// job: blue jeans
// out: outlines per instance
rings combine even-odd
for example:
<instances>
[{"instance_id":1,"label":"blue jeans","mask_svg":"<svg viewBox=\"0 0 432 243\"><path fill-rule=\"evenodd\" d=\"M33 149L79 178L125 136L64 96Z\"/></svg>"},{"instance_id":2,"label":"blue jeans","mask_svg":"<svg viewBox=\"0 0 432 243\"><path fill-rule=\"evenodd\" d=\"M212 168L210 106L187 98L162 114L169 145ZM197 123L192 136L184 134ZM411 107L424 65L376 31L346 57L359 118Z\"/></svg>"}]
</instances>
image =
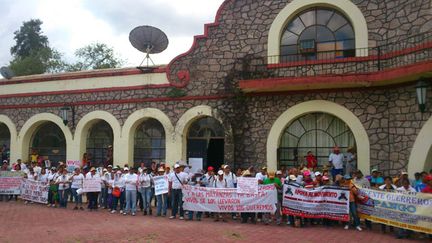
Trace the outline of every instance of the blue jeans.
<instances>
[{"instance_id":1,"label":"blue jeans","mask_svg":"<svg viewBox=\"0 0 432 243\"><path fill-rule=\"evenodd\" d=\"M123 210L124 208L125 192L126 191L122 191L120 195L120 197L114 197L114 196L112 197L113 201L112 203L111 210L117 210L117 206L119 201L120 201L120 205L119 210Z\"/></svg>"},{"instance_id":2,"label":"blue jeans","mask_svg":"<svg viewBox=\"0 0 432 243\"><path fill-rule=\"evenodd\" d=\"M358 216L357 211L356 203L354 202L350 202L349 204L349 208L351 216L352 220L353 218L354 227L360 226L360 220Z\"/></svg>"},{"instance_id":3,"label":"blue jeans","mask_svg":"<svg viewBox=\"0 0 432 243\"><path fill-rule=\"evenodd\" d=\"M124 212L127 213L130 211L132 212L130 213L136 213L136 207L137 191L135 190L126 190L126 206Z\"/></svg>"},{"instance_id":4,"label":"blue jeans","mask_svg":"<svg viewBox=\"0 0 432 243\"><path fill-rule=\"evenodd\" d=\"M68 197L67 194L67 190L58 190L59 197L59 201L60 207L62 207L66 208L67 206L67 201Z\"/></svg>"},{"instance_id":5,"label":"blue jeans","mask_svg":"<svg viewBox=\"0 0 432 243\"><path fill-rule=\"evenodd\" d=\"M82 195L78 195L77 190L79 189L77 188L71 188L73 197L75 202L75 206L82 205Z\"/></svg>"},{"instance_id":6,"label":"blue jeans","mask_svg":"<svg viewBox=\"0 0 432 243\"><path fill-rule=\"evenodd\" d=\"M144 212L149 212L149 211L151 207L150 203L151 203L152 192L151 187L144 188L142 187L141 186L140 191L142 197L143 203L143 208Z\"/></svg>"},{"instance_id":7,"label":"blue jeans","mask_svg":"<svg viewBox=\"0 0 432 243\"><path fill-rule=\"evenodd\" d=\"M168 196L166 192L165 194L158 195L156 196L157 200L157 215L160 216L161 214L166 215L167 213L168 200Z\"/></svg>"},{"instance_id":8,"label":"blue jeans","mask_svg":"<svg viewBox=\"0 0 432 243\"><path fill-rule=\"evenodd\" d=\"M194 219L193 218L194 213L196 213L196 218L200 220L202 217L202 212L200 212L188 211L188 219L190 220Z\"/></svg>"},{"instance_id":9,"label":"blue jeans","mask_svg":"<svg viewBox=\"0 0 432 243\"><path fill-rule=\"evenodd\" d=\"M179 212L180 217L181 217L185 216L184 215L182 196L182 189L172 189L172 195L171 193L172 201L172 215L170 215L176 217L178 210Z\"/></svg>"},{"instance_id":10,"label":"blue jeans","mask_svg":"<svg viewBox=\"0 0 432 243\"><path fill-rule=\"evenodd\" d=\"M343 175L343 169L338 169L332 168L331 172L332 174L333 180L337 174Z\"/></svg>"},{"instance_id":11,"label":"blue jeans","mask_svg":"<svg viewBox=\"0 0 432 243\"><path fill-rule=\"evenodd\" d=\"M108 192L108 188L102 188L101 191L101 193L99 197L99 205L102 207L107 208L107 200Z\"/></svg>"}]
</instances>

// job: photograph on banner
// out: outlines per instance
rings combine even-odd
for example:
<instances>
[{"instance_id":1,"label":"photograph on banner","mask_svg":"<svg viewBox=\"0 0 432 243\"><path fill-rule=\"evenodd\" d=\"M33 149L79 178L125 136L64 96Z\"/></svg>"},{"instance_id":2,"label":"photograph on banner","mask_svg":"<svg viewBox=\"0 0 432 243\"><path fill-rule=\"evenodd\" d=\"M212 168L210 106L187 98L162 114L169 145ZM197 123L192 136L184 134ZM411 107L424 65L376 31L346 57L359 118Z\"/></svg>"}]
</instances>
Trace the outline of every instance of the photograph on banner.
<instances>
[{"instance_id":1,"label":"photograph on banner","mask_svg":"<svg viewBox=\"0 0 432 243\"><path fill-rule=\"evenodd\" d=\"M162 175L164 176L157 176L153 177L154 184L155 188L155 196L163 194L168 193L168 176L166 175Z\"/></svg>"},{"instance_id":2,"label":"photograph on banner","mask_svg":"<svg viewBox=\"0 0 432 243\"><path fill-rule=\"evenodd\" d=\"M274 213L276 210L277 196L277 192L274 185L260 185L257 194L243 194L237 193L237 188L215 188L191 186L187 185L182 187L183 201L183 209L191 211L218 212L218 213L231 212L251 212Z\"/></svg>"},{"instance_id":3,"label":"photograph on banner","mask_svg":"<svg viewBox=\"0 0 432 243\"><path fill-rule=\"evenodd\" d=\"M203 158L189 158L189 166L191 166L191 172L193 173L197 173L197 172L202 170L203 168Z\"/></svg>"},{"instance_id":4,"label":"photograph on banner","mask_svg":"<svg viewBox=\"0 0 432 243\"><path fill-rule=\"evenodd\" d=\"M0 171L0 194L17 195L21 193L20 187L24 176L24 172L20 171L13 172L11 171Z\"/></svg>"},{"instance_id":5,"label":"photograph on banner","mask_svg":"<svg viewBox=\"0 0 432 243\"><path fill-rule=\"evenodd\" d=\"M45 183L37 181L25 179L23 179L21 189L21 193L20 197L24 200L30 201L38 203L46 204L48 200L48 190L49 186Z\"/></svg>"},{"instance_id":6,"label":"photograph on banner","mask_svg":"<svg viewBox=\"0 0 432 243\"><path fill-rule=\"evenodd\" d=\"M101 178L97 178L97 177L95 178L85 178L83 181L83 192L101 192L101 182L102 184Z\"/></svg>"},{"instance_id":7,"label":"photograph on banner","mask_svg":"<svg viewBox=\"0 0 432 243\"><path fill-rule=\"evenodd\" d=\"M258 194L258 179L254 177L238 177L237 180L237 193L254 194Z\"/></svg>"},{"instance_id":8,"label":"photograph on banner","mask_svg":"<svg viewBox=\"0 0 432 243\"><path fill-rule=\"evenodd\" d=\"M360 217L375 222L424 233L432 234L432 194L418 193L388 192L371 189L361 188L360 192L370 197L374 202L372 205L361 202L357 202L357 206Z\"/></svg>"},{"instance_id":9,"label":"photograph on banner","mask_svg":"<svg viewBox=\"0 0 432 243\"><path fill-rule=\"evenodd\" d=\"M66 163L67 167L67 171L70 173L72 173L75 169L76 168L80 168L81 164L81 161L79 160L68 160Z\"/></svg>"},{"instance_id":10,"label":"photograph on banner","mask_svg":"<svg viewBox=\"0 0 432 243\"><path fill-rule=\"evenodd\" d=\"M283 201L282 203L283 213L288 215L304 217L305 218L322 218L343 221L349 221L349 200L350 192L348 188L344 188L327 186L310 189L303 188L296 184L284 184L283 189Z\"/></svg>"}]
</instances>

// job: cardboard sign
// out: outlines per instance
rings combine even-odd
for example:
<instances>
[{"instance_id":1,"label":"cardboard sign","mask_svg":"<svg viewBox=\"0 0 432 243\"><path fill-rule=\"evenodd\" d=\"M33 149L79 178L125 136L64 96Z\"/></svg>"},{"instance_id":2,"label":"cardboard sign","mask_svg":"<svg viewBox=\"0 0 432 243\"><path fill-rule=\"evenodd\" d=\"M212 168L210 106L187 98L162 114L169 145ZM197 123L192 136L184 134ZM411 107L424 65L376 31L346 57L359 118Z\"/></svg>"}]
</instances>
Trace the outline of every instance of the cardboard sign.
<instances>
[{"instance_id":1,"label":"cardboard sign","mask_svg":"<svg viewBox=\"0 0 432 243\"><path fill-rule=\"evenodd\" d=\"M189 158L189 165L192 167L191 170L192 173L196 173L201 170L203 169L203 158Z\"/></svg>"},{"instance_id":2,"label":"cardboard sign","mask_svg":"<svg viewBox=\"0 0 432 243\"><path fill-rule=\"evenodd\" d=\"M256 194L258 194L258 179L253 177L238 177L237 180L237 193Z\"/></svg>"},{"instance_id":3,"label":"cardboard sign","mask_svg":"<svg viewBox=\"0 0 432 243\"><path fill-rule=\"evenodd\" d=\"M83 181L83 192L101 192L101 178L95 177L97 178L85 178Z\"/></svg>"},{"instance_id":4,"label":"cardboard sign","mask_svg":"<svg viewBox=\"0 0 432 243\"><path fill-rule=\"evenodd\" d=\"M155 188L155 196L163 194L168 193L168 176L166 175L162 175L164 176L159 176L153 177L154 184Z\"/></svg>"},{"instance_id":5,"label":"cardboard sign","mask_svg":"<svg viewBox=\"0 0 432 243\"><path fill-rule=\"evenodd\" d=\"M37 181L25 179L22 182L21 192L21 196L20 196L23 200L32 201L38 203L46 204L48 200L48 190L49 186L45 183L44 183Z\"/></svg>"}]
</instances>

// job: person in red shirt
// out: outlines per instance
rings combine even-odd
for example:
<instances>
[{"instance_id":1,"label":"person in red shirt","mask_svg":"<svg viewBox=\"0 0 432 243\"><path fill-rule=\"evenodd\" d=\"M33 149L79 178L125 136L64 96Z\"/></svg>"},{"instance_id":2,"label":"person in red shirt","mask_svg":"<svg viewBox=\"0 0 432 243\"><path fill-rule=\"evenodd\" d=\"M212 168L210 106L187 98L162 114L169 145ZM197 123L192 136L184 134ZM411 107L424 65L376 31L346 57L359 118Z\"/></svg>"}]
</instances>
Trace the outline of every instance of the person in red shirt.
<instances>
[{"instance_id":1,"label":"person in red shirt","mask_svg":"<svg viewBox=\"0 0 432 243\"><path fill-rule=\"evenodd\" d=\"M429 175L425 177L425 180L427 184L425 188L420 192L425 193L432 193L432 174L429 174Z\"/></svg>"},{"instance_id":2,"label":"person in red shirt","mask_svg":"<svg viewBox=\"0 0 432 243\"><path fill-rule=\"evenodd\" d=\"M317 160L316 158L312 152L313 151L308 151L306 157L307 164L307 168L312 171L316 171L315 170L317 166Z\"/></svg>"}]
</instances>

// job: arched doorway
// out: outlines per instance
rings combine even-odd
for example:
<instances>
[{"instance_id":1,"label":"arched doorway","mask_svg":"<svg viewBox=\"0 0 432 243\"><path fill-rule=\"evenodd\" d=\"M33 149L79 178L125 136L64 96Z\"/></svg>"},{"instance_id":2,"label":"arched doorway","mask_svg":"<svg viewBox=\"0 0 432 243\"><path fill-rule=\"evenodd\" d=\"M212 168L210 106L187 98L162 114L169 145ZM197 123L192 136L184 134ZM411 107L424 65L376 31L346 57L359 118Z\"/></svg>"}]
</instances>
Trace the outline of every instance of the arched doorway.
<instances>
[{"instance_id":1,"label":"arched doorway","mask_svg":"<svg viewBox=\"0 0 432 243\"><path fill-rule=\"evenodd\" d=\"M211 166L218 168L224 163L224 129L220 122L214 118L210 117L203 117L193 122L190 126L187 135L187 159L194 158L202 158L203 162L203 168Z\"/></svg>"},{"instance_id":2,"label":"arched doorway","mask_svg":"<svg viewBox=\"0 0 432 243\"><path fill-rule=\"evenodd\" d=\"M113 165L113 131L111 127L105 120L100 120L93 124L88 133L86 146L86 150L91 166L97 167L106 166L109 164Z\"/></svg>"},{"instance_id":3,"label":"arched doorway","mask_svg":"<svg viewBox=\"0 0 432 243\"><path fill-rule=\"evenodd\" d=\"M328 163L328 156L334 146L340 146L341 152L345 152L350 147L355 148L356 144L353 133L344 121L330 114L318 112L310 113L299 117L290 123L283 132L278 150L278 156L279 166L297 166L301 163L305 163L305 157L310 150L317 158L319 167Z\"/></svg>"},{"instance_id":4,"label":"arched doorway","mask_svg":"<svg viewBox=\"0 0 432 243\"><path fill-rule=\"evenodd\" d=\"M0 153L2 161L7 160L9 161L10 159L10 147L11 135L9 129L6 124L2 123L0 123L0 148L1 152Z\"/></svg>"},{"instance_id":5,"label":"arched doorway","mask_svg":"<svg viewBox=\"0 0 432 243\"><path fill-rule=\"evenodd\" d=\"M151 162L154 161L158 162L165 161L166 152L165 147L165 131L163 126L158 120L151 118L145 120L137 127L134 138L134 159L133 157L135 167L139 166L141 162L145 162L146 166L150 166Z\"/></svg>"},{"instance_id":6,"label":"arched doorway","mask_svg":"<svg viewBox=\"0 0 432 243\"><path fill-rule=\"evenodd\" d=\"M41 162L45 160L50 160L51 165L57 166L59 161L66 162L66 140L64 135L60 127L56 124L52 122L45 122L38 127L35 132L31 139L29 152L30 158L33 153L36 153L38 156L38 160Z\"/></svg>"}]
</instances>

